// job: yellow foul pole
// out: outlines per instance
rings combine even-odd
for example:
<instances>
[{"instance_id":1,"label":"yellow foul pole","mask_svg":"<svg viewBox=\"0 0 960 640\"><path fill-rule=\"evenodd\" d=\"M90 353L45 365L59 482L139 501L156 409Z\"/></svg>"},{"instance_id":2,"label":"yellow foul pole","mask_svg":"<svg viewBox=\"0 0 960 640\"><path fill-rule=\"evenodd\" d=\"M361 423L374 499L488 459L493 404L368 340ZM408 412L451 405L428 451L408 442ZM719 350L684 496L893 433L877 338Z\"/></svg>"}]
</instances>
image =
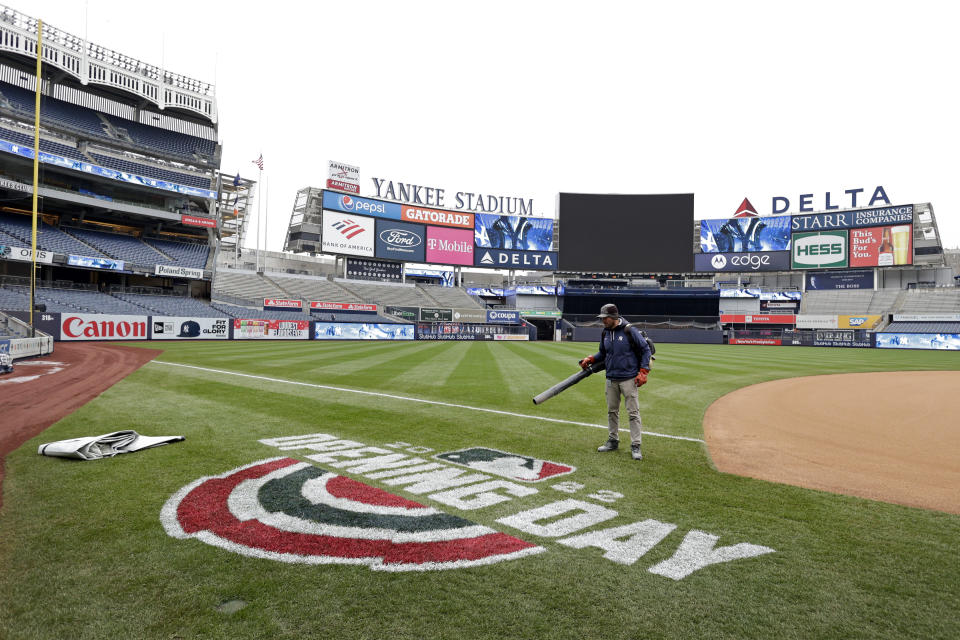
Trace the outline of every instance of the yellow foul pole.
<instances>
[{"instance_id":1,"label":"yellow foul pole","mask_svg":"<svg viewBox=\"0 0 960 640\"><path fill-rule=\"evenodd\" d=\"M39 159L41 84L42 46L42 21L38 19L37 28L36 75L35 98L35 122L33 176L32 215L32 236L31 247L32 253L30 295L30 316L31 336L34 336L34 317L37 259L38 194L39 188Z\"/></svg>"}]
</instances>

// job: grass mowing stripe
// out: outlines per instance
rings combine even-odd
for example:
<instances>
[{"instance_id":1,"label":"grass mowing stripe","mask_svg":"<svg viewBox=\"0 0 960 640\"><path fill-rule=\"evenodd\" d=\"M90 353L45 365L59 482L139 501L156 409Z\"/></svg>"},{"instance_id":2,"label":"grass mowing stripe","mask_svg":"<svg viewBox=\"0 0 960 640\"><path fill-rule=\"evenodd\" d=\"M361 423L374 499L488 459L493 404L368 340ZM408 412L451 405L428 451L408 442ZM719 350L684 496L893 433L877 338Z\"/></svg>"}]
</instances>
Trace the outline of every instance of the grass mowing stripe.
<instances>
[{"instance_id":1,"label":"grass mowing stripe","mask_svg":"<svg viewBox=\"0 0 960 640\"><path fill-rule=\"evenodd\" d=\"M428 404L528 419L605 429L609 427L603 425L544 417L473 406L377 392L289 380L202 367L156 360L152 360L149 364L157 364L191 369L205 372L242 377L270 382L350 393ZM657 437L703 443L702 439L659 433L645 430L643 434ZM620 431L628 431L627 428Z\"/></svg>"}]
</instances>

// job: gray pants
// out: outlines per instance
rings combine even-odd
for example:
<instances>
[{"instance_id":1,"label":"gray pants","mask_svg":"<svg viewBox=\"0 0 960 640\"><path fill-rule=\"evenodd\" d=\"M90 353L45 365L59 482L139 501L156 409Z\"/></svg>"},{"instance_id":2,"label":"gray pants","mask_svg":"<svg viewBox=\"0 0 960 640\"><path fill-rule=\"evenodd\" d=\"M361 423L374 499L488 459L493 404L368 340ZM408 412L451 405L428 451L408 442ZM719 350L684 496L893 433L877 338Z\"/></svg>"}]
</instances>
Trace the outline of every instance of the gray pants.
<instances>
[{"instance_id":1,"label":"gray pants","mask_svg":"<svg viewBox=\"0 0 960 640\"><path fill-rule=\"evenodd\" d=\"M631 444L641 445L641 432L642 424L639 410L638 389L633 378L623 380L606 379L606 395L608 415L609 438L619 440L619 424L620 400L621 394L624 398L629 417Z\"/></svg>"}]
</instances>

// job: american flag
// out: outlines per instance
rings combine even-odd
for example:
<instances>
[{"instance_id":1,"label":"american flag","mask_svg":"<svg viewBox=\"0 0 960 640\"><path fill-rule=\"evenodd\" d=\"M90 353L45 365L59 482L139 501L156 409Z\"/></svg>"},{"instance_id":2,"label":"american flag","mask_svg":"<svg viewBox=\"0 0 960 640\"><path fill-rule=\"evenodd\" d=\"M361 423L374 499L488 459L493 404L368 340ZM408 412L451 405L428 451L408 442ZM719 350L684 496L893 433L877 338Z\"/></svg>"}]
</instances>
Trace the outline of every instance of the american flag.
<instances>
[{"instance_id":1,"label":"american flag","mask_svg":"<svg viewBox=\"0 0 960 640\"><path fill-rule=\"evenodd\" d=\"M262 152L257 159L253 161L252 162L257 165L260 171L262 171L264 167Z\"/></svg>"}]
</instances>

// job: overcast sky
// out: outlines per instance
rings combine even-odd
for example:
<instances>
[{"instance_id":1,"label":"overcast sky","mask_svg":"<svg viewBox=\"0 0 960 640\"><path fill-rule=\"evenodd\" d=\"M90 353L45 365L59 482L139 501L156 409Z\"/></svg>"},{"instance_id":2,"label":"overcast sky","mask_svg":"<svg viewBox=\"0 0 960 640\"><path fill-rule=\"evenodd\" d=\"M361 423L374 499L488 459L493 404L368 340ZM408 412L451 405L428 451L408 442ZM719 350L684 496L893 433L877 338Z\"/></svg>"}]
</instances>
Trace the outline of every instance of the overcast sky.
<instances>
[{"instance_id":1,"label":"overcast sky","mask_svg":"<svg viewBox=\"0 0 960 640\"><path fill-rule=\"evenodd\" d=\"M636 193L695 192L696 219L726 217L747 197L761 214L772 214L772 197L785 196L796 213L801 194L812 193L814 210L824 209L826 191L834 205L851 206L846 190L863 188L858 207L881 185L893 204L932 202L945 247L960 247L960 176L956 14L946 2L676 2L672 3L454 2L206 2L167 0L154 4L107 0L5 0L9 6L91 41L166 69L216 84L223 171L256 179L254 160L262 151L266 167L268 249L281 250L296 189L324 186L329 158L359 166L361 195L374 194L372 177L444 188L449 197L458 191L532 198L537 215L554 215L557 192Z\"/></svg>"}]
</instances>

